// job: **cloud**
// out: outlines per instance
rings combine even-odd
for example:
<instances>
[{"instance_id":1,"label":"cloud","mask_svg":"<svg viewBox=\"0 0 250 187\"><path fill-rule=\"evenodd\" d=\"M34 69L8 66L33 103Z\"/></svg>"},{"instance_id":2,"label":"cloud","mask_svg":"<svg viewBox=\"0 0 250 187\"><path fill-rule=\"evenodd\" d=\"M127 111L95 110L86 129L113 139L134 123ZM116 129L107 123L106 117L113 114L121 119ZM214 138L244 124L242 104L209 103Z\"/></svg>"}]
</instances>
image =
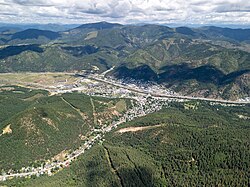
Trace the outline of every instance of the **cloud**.
<instances>
[{"instance_id":1,"label":"cloud","mask_svg":"<svg viewBox=\"0 0 250 187\"><path fill-rule=\"evenodd\" d=\"M244 6L240 4L235 4L236 3L232 4L229 4L221 5L217 7L216 7L214 11L219 13L230 12L250 12L250 5L248 6L246 6L246 3Z\"/></svg>"},{"instance_id":2,"label":"cloud","mask_svg":"<svg viewBox=\"0 0 250 187\"><path fill-rule=\"evenodd\" d=\"M5 2L9 2L11 4L15 4L25 6L53 6L53 3L47 0L34 0L36 1L32 0L9 0Z\"/></svg>"},{"instance_id":3,"label":"cloud","mask_svg":"<svg viewBox=\"0 0 250 187\"><path fill-rule=\"evenodd\" d=\"M81 23L101 21L108 21L124 23L139 23L143 22L148 23L157 23L202 24L216 24L220 23L243 24L250 24L250 2L243 0L191 0L187 1L179 0L69 0L0 0L0 22L12 22L47 23Z\"/></svg>"}]
</instances>

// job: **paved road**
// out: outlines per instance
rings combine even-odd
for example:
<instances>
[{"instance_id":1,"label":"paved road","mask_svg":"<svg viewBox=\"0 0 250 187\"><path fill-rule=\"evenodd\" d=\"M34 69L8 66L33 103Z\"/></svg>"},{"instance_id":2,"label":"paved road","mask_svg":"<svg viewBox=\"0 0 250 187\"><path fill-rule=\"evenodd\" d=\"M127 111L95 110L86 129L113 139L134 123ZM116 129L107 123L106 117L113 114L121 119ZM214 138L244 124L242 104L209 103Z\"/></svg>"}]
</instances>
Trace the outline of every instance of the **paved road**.
<instances>
[{"instance_id":1,"label":"paved road","mask_svg":"<svg viewBox=\"0 0 250 187\"><path fill-rule=\"evenodd\" d=\"M49 173L54 169L62 165L65 167L66 167L75 159L84 153L88 147L89 146L85 146L81 148L76 150L74 155L73 155L66 160L67 161L60 162L54 165L48 166L43 168L39 168L35 169L35 171L28 172L16 173L10 174L0 175L0 181L2 181L15 177L25 177L39 174L48 173ZM108 132L114 127L126 121L122 120L110 125L104 129L103 129L102 133L104 133ZM101 137L101 136L102 135L98 134L84 144L88 145L93 144L97 139Z\"/></svg>"},{"instance_id":2,"label":"paved road","mask_svg":"<svg viewBox=\"0 0 250 187\"><path fill-rule=\"evenodd\" d=\"M71 162L82 154L84 153L87 148L87 145L80 150L76 151L78 152L72 156L65 161L64 162L60 162L54 165L48 166L43 168L39 168L35 169L35 171L28 172L16 173L10 174L0 175L0 181L2 181L15 177L25 177L39 174L48 173L52 171L52 169L54 169L60 166L61 165L65 166L64 167L68 166ZM87 142L89 144L94 142L98 137L98 135L96 136Z\"/></svg>"},{"instance_id":3,"label":"paved road","mask_svg":"<svg viewBox=\"0 0 250 187\"><path fill-rule=\"evenodd\" d=\"M160 94L156 94L148 92L145 91L141 89L133 88L116 83L112 82L99 78L91 76L92 77L87 77L90 79L101 82L112 85L118 87L133 91L139 93L147 95L150 95L154 97L165 98L183 99L194 100L200 100L205 101L216 102L228 104L249 104L250 102L250 101L238 101L226 100L218 99L206 98L198 97L184 96L176 95Z\"/></svg>"},{"instance_id":4,"label":"paved road","mask_svg":"<svg viewBox=\"0 0 250 187\"><path fill-rule=\"evenodd\" d=\"M198 97L182 96L171 95L163 94L156 94L144 91L144 90L129 87L115 83L96 77L87 77L90 79L94 80L108 84L135 92L146 95L150 95L157 98L172 98L179 99L198 100L209 101L222 103L231 104L246 104L250 103L250 102L238 101L221 100L217 99L203 98ZM27 172L19 173L12 174L0 175L0 181L10 178L15 177L23 177L40 174L43 173L47 173L51 171L53 169L61 165L66 166L73 160L79 156L84 153L87 148L87 146L78 150L74 156L72 156L65 161L52 166L46 167L41 169L37 169L36 171ZM102 132L104 133L109 131L114 127L126 121L122 120L115 123L108 126L109 127L104 128ZM98 135L93 138L87 142L89 144L93 143L98 137ZM140 115L136 116L139 117ZM145 114L140 114L143 115Z\"/></svg>"}]
</instances>

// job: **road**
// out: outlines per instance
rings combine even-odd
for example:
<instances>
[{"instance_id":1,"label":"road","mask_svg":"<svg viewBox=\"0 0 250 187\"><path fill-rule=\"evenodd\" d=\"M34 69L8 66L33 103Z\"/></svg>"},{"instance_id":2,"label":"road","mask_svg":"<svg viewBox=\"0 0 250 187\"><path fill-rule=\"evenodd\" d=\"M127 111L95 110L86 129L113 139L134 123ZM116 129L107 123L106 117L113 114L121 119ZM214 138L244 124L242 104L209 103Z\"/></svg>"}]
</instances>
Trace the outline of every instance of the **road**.
<instances>
[{"instance_id":1,"label":"road","mask_svg":"<svg viewBox=\"0 0 250 187\"><path fill-rule=\"evenodd\" d=\"M77 153L71 155L67 160L54 164L48 165L42 168L38 168L34 169L34 171L27 172L17 173L10 174L0 175L0 181L2 181L15 177L27 177L29 176L47 173L50 174L53 169L63 166L63 167L67 167L71 162L85 152L86 149L88 149L88 146L81 147L83 148L73 151ZM89 145L93 143L99 137L97 134L96 136L93 138L84 144Z\"/></svg>"},{"instance_id":2,"label":"road","mask_svg":"<svg viewBox=\"0 0 250 187\"><path fill-rule=\"evenodd\" d=\"M128 119L131 120L136 117L138 117L143 116L149 113L139 109L144 107L140 106L135 112L133 108L132 114L137 114L132 118L128 118L128 116L124 117L124 118L119 120L119 121L114 122L105 128L100 130L101 131L92 131L95 132L100 132L85 143L83 147L80 147L73 152L74 153L69 154L67 160L63 161L64 162L50 163L46 163L44 167L34 168L33 171L22 172L20 173L15 173L0 175L0 181L2 181L15 177L25 177L35 175L40 175L45 173L50 174L51 174L52 170L57 168L66 167L75 159L81 155L95 143L98 139L102 138L105 133L110 131L122 123L126 122ZM246 104L250 103L250 102L238 101L232 101L215 99L205 98L196 97L184 96L171 95L163 94L157 94L151 93L141 89L135 88L133 88L116 83L103 79L105 78L101 78L90 76L92 77L87 77L90 79L108 84L135 92L139 93L143 95L149 95L156 99L167 98L181 99L196 100L200 100L214 102L229 104ZM137 102L141 105L143 104L139 102ZM154 108L156 107L152 107L150 108Z\"/></svg>"},{"instance_id":3,"label":"road","mask_svg":"<svg viewBox=\"0 0 250 187\"><path fill-rule=\"evenodd\" d=\"M68 155L67 154L67 158L65 161L57 162L53 162L53 161L45 163L45 165L40 167L34 168L30 168L26 167L27 171L29 168L29 171L20 172L7 174L0 175L0 181L2 181L13 178L14 177L26 177L34 175L38 176L42 174L46 174L50 175L54 169L56 169L66 167L74 160L81 155L84 154L87 149L90 149L95 142L102 139L105 133L106 133L117 127L119 125L127 121L131 121L135 118L147 115L149 113L155 112L155 111L161 109L156 107L152 103L148 103L151 107L148 109L143 110L143 101L138 101L138 105L133 107L126 111L126 113L120 118L116 121L113 122L109 125L108 126L101 129L93 129L89 136L90 137L92 137L87 141L85 142L83 146L81 146ZM130 115L133 114L132 116Z\"/></svg>"},{"instance_id":4,"label":"road","mask_svg":"<svg viewBox=\"0 0 250 187\"><path fill-rule=\"evenodd\" d=\"M250 101L236 101L228 100L216 99L210 98L194 97L188 96L174 95L160 94L156 94L149 92L147 92L141 89L135 88L133 88L116 83L103 79L96 77L90 76L87 78L97 81L102 82L108 84L125 89L142 94L149 95L153 97L160 98L166 98L181 99L194 100L198 100L214 102L229 104L249 104L250 102Z\"/></svg>"},{"instance_id":5,"label":"road","mask_svg":"<svg viewBox=\"0 0 250 187\"><path fill-rule=\"evenodd\" d=\"M44 167L34 168L33 171L22 172L20 173L15 173L0 175L0 181L4 181L8 179L10 179L14 177L26 177L34 175L39 175L44 174L46 173L50 175L51 174L53 169L58 168L63 168L60 166L66 167L74 160L81 155L95 143L98 139L102 138L104 134L112 130L112 128L116 127L121 124L127 121L125 119L121 119L100 130L99 133L86 142L85 143L83 147L80 147L74 151L69 155L68 156L67 160L63 161L64 162L51 163L47 163ZM94 132L98 132L96 131L92 131L92 133ZM142 115L137 115L140 116Z\"/></svg>"}]
</instances>

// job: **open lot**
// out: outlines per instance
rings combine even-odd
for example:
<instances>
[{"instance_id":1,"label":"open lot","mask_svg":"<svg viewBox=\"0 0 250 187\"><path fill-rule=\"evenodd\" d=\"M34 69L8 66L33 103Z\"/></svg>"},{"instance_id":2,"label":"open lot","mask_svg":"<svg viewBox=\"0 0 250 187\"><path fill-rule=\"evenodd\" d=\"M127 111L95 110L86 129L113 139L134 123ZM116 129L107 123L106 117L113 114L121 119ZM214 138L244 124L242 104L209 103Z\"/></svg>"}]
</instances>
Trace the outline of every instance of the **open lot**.
<instances>
[{"instance_id":1,"label":"open lot","mask_svg":"<svg viewBox=\"0 0 250 187\"><path fill-rule=\"evenodd\" d=\"M37 87L41 86L42 88L52 86L59 85L61 84L66 85L73 84L77 79L74 75L73 73L63 73L59 72L53 73L49 72L46 72L42 73L0 73L0 84L3 85L10 85L29 86L37 86Z\"/></svg>"}]
</instances>

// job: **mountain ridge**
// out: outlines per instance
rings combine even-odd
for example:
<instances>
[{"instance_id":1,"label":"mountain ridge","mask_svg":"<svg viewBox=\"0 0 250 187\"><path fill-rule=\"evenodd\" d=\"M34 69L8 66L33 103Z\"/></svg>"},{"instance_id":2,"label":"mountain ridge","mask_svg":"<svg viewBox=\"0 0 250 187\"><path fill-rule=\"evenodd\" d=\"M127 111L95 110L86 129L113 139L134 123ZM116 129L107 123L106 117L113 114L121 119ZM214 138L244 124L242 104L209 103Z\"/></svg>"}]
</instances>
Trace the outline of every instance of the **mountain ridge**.
<instances>
[{"instance_id":1,"label":"mountain ridge","mask_svg":"<svg viewBox=\"0 0 250 187\"><path fill-rule=\"evenodd\" d=\"M173 71L179 72L178 65L187 64L190 69L186 72L190 77L184 81L187 84L198 84L198 88L202 89L205 83L203 79L212 80L207 84L210 84L209 89L220 91L216 87L221 87L223 77L227 75L238 75L239 72L248 71L250 68L250 43L248 43L250 33L250 29L233 29L213 27L194 28L182 27L171 28L163 25L146 24L141 26L135 25L123 25L115 23L102 22L84 24L68 31L58 32L31 29L22 31L21 32L0 34L0 41L2 56L0 60L0 72L29 71L80 71L83 69L92 69L97 66L99 73L103 72L112 67L126 67L130 69L135 68L135 72L138 72L137 67L142 67L141 71L145 71L145 75L149 74L149 79L156 80L159 75L169 80L171 72L163 69L165 67L171 67ZM244 80L244 84L231 77L233 79L225 79L224 83L231 88L222 87L228 91L233 87L244 90L242 96L249 96L248 88L250 80ZM17 52L18 45L38 45L37 47L41 48L41 52L31 50L27 47ZM170 79L177 84L178 90L183 86L182 80L176 75ZM218 76L205 78L206 70L211 73L212 70ZM207 69L201 70L205 67L213 67L215 70ZM137 75L132 73L130 77ZM203 73L204 78L200 77Z\"/></svg>"}]
</instances>

